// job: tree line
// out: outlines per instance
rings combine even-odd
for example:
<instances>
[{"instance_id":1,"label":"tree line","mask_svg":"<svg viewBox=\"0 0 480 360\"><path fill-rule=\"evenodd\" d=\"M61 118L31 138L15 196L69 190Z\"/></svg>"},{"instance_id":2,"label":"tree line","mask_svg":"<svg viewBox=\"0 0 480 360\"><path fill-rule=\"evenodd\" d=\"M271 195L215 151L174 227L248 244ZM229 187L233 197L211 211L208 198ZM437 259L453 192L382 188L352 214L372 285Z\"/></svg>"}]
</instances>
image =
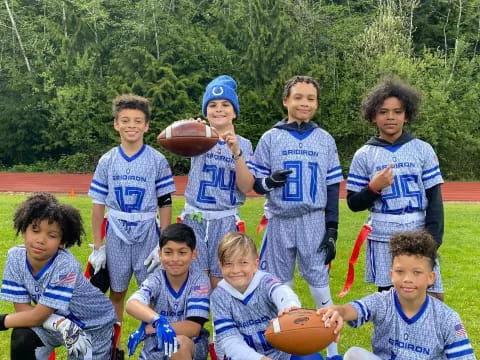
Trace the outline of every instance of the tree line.
<instances>
[{"instance_id":1,"label":"tree line","mask_svg":"<svg viewBox=\"0 0 480 360\"><path fill-rule=\"evenodd\" d=\"M295 74L313 75L321 85L320 107L315 120L335 137L345 174L354 153L376 130L358 115L360 103L365 93L385 76L397 76L424 93L419 121L410 123L407 130L432 144L439 157L443 175L450 180L471 180L480 178L480 128L479 124L480 96L480 0L188 0L3 0L0 10L0 117L0 170L92 172L100 155L119 142L113 129L110 102L119 93L131 92L151 99L153 118L146 142L156 147L156 137L162 129L175 120L201 115L201 100L205 86L211 79L221 74L228 74L237 80L241 111L235 130L256 144L261 134L285 115L281 99L284 82ZM188 172L189 160L165 153L176 174Z\"/></svg>"}]
</instances>

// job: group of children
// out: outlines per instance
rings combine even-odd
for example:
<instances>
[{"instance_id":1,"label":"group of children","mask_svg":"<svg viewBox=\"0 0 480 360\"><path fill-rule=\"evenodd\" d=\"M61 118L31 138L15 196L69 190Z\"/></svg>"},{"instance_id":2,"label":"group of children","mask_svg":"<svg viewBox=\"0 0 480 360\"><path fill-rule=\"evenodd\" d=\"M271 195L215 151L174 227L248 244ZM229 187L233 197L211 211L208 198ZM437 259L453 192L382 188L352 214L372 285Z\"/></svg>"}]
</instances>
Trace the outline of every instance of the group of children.
<instances>
[{"instance_id":1,"label":"group of children","mask_svg":"<svg viewBox=\"0 0 480 360\"><path fill-rule=\"evenodd\" d=\"M164 155L142 142L151 117L148 99L133 95L118 96L113 103L114 126L122 143L101 157L88 192L93 199L92 220L93 250L88 259L95 272L109 271L111 300L84 278L80 265L66 248L79 244L84 233L80 213L47 194L32 195L16 211L13 225L25 244L9 250L0 297L14 303L16 313L0 315L0 330L12 328L11 359L46 359L55 347L66 345L70 359L123 359L119 336L124 310L142 323L128 338L129 355L143 342L140 359L208 359L209 333L204 327L212 312L215 348L210 348L210 355L219 359L299 359L273 348L263 336L270 320L302 305L291 288L297 259L299 272L307 282L320 316L338 335L345 321L355 328L371 320L375 326L371 351L355 347L346 352L343 359L476 359L459 316L436 297L443 297L437 252L443 236L442 179L436 156L430 145L403 131L403 125L417 116L420 94L398 81L388 80L372 90L361 105L365 119L375 124L380 132L355 153L347 179L347 204L352 211L369 209L372 228L368 241L366 280L375 284L380 292L346 305L333 306L329 285L329 265L336 255L339 189L343 177L334 138L312 121L319 104L319 84L311 77L295 76L286 83L282 100L288 115L260 138L254 152L251 142L235 133L233 122L241 113L234 79L224 74L206 85L201 112L222 139L209 152L192 158L185 198L185 206L177 224L171 224L171 194L176 190L171 171ZM238 209L251 189L266 196L264 211L267 224L259 256L253 241L241 231ZM131 276L135 275L139 288L124 304ZM340 360L336 341L327 347L327 359Z\"/></svg>"}]
</instances>

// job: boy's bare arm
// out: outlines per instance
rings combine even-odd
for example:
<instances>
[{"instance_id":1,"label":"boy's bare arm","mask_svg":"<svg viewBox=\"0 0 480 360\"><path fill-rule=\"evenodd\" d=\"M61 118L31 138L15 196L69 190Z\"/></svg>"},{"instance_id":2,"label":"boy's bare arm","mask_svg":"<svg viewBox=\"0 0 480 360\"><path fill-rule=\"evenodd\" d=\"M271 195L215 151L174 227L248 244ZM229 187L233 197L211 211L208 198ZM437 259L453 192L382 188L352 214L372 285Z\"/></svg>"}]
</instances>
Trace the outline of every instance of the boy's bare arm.
<instances>
[{"instance_id":1,"label":"boy's bare arm","mask_svg":"<svg viewBox=\"0 0 480 360\"><path fill-rule=\"evenodd\" d=\"M160 226L162 230L166 228L167 226L171 224L172 214L172 207L170 206L165 206L160 208L159 207L160 222Z\"/></svg>"},{"instance_id":2,"label":"boy's bare arm","mask_svg":"<svg viewBox=\"0 0 480 360\"><path fill-rule=\"evenodd\" d=\"M130 315L137 319L148 323L154 318L158 316L157 312L154 311L151 307L144 304L136 299L132 299L127 302L126 308L126 312ZM187 320L176 322L169 323L174 329L177 335L183 335L191 338L199 335L201 329L201 325L193 321ZM147 329L147 333L151 333L154 331L150 326Z\"/></svg>"},{"instance_id":3,"label":"boy's bare arm","mask_svg":"<svg viewBox=\"0 0 480 360\"><path fill-rule=\"evenodd\" d=\"M17 312L13 314L8 314L5 319L5 326L8 328L17 328L21 327L30 328L40 326L42 326L43 322L53 313L54 309L38 303L35 307L28 304L19 304L15 303L14 306Z\"/></svg>"},{"instance_id":4,"label":"boy's bare arm","mask_svg":"<svg viewBox=\"0 0 480 360\"><path fill-rule=\"evenodd\" d=\"M94 202L92 209L92 234L93 238L94 248L98 250L102 244L102 226L104 218L105 210L105 204L95 204Z\"/></svg>"},{"instance_id":5,"label":"boy's bare arm","mask_svg":"<svg viewBox=\"0 0 480 360\"><path fill-rule=\"evenodd\" d=\"M15 312L28 311L32 310L35 307L29 303L30 304L24 303L13 303L13 304L15 311Z\"/></svg>"},{"instance_id":6,"label":"boy's bare arm","mask_svg":"<svg viewBox=\"0 0 480 360\"><path fill-rule=\"evenodd\" d=\"M248 168L244 159L242 157L235 161L236 181L236 185L241 192L245 194L251 191L253 187L255 179L253 175Z\"/></svg>"},{"instance_id":7,"label":"boy's bare arm","mask_svg":"<svg viewBox=\"0 0 480 360\"><path fill-rule=\"evenodd\" d=\"M141 302L136 299L132 299L127 302L126 307L126 312L130 315L139 320L149 323L153 318L159 315L150 307Z\"/></svg>"},{"instance_id":8,"label":"boy's bare arm","mask_svg":"<svg viewBox=\"0 0 480 360\"><path fill-rule=\"evenodd\" d=\"M173 327L177 335L183 335L192 338L199 335L202 326L198 323L193 321L187 320L182 320L184 321L174 322L170 323L172 327Z\"/></svg>"},{"instance_id":9,"label":"boy's bare arm","mask_svg":"<svg viewBox=\"0 0 480 360\"><path fill-rule=\"evenodd\" d=\"M238 142L237 138L233 131L226 131L222 136L223 140L225 141L232 152L232 157L234 160L236 176L236 186L242 193L246 194L253 189L254 181L254 177L248 168L244 156L249 154L243 154Z\"/></svg>"}]
</instances>

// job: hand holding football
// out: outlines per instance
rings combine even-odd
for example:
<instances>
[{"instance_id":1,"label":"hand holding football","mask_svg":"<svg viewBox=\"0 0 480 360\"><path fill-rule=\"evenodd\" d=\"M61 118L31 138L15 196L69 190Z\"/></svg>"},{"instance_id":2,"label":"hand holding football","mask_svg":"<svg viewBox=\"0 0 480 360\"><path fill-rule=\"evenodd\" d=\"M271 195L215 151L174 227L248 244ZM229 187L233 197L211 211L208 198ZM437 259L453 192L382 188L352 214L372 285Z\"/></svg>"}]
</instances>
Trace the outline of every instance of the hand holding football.
<instances>
[{"instance_id":1,"label":"hand holding football","mask_svg":"<svg viewBox=\"0 0 480 360\"><path fill-rule=\"evenodd\" d=\"M321 351L331 343L336 337L333 327L326 328L321 315L317 314L315 310L309 309L297 309L286 313L279 317L272 320L265 333L266 340L274 347L284 352L295 355L309 355Z\"/></svg>"},{"instance_id":2,"label":"hand holding football","mask_svg":"<svg viewBox=\"0 0 480 360\"><path fill-rule=\"evenodd\" d=\"M158 143L167 150L175 154L182 156L189 157L201 155L211 149L218 142L219 138L218 134L214 129L202 122L195 120L179 120L170 125L161 132L157 138Z\"/></svg>"}]
</instances>

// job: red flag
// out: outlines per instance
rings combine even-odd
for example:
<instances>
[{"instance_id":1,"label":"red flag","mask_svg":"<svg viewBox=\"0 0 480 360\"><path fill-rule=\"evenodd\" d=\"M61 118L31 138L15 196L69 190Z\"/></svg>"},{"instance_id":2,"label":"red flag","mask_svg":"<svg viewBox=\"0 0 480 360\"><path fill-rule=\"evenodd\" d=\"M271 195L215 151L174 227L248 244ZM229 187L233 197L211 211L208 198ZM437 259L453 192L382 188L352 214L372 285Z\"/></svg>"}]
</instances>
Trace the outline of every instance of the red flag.
<instances>
[{"instance_id":1,"label":"red flag","mask_svg":"<svg viewBox=\"0 0 480 360\"><path fill-rule=\"evenodd\" d=\"M244 234L246 233L246 226L244 221L240 219L236 222L237 231Z\"/></svg>"},{"instance_id":2,"label":"red flag","mask_svg":"<svg viewBox=\"0 0 480 360\"><path fill-rule=\"evenodd\" d=\"M268 222L268 220L264 214L261 219L259 225L257 226L256 233L258 234L263 231L263 230L266 226Z\"/></svg>"},{"instance_id":3,"label":"red flag","mask_svg":"<svg viewBox=\"0 0 480 360\"><path fill-rule=\"evenodd\" d=\"M343 297L347 294L353 284L354 280L354 267L358 259L359 254L364 242L368 237L369 233L371 232L372 228L369 224L364 224L361 229L358 235L353 248L352 253L349 260L349 267L346 280L344 286L342 290L338 296Z\"/></svg>"},{"instance_id":4,"label":"red flag","mask_svg":"<svg viewBox=\"0 0 480 360\"><path fill-rule=\"evenodd\" d=\"M214 345L214 343L209 343L209 353L212 360L218 360L215 350Z\"/></svg>"}]
</instances>

